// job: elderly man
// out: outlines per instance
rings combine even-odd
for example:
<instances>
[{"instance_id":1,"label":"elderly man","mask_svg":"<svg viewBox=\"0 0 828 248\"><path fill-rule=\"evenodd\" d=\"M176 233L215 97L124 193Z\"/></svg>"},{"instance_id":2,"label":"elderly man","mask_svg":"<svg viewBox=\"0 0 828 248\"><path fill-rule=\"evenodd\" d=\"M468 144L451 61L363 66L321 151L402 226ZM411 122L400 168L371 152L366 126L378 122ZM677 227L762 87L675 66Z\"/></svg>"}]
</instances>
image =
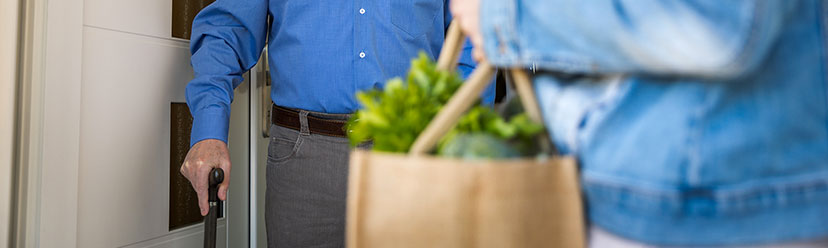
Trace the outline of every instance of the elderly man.
<instances>
[{"instance_id":1,"label":"elderly man","mask_svg":"<svg viewBox=\"0 0 828 248\"><path fill-rule=\"evenodd\" d=\"M268 247L340 247L344 245L344 227L349 145L343 130L344 120L359 107L354 95L359 90L381 87L388 78L405 75L411 60L422 50L433 58L439 53L450 18L446 0L372 1L323 0L317 1L279 0L218 0L200 12L194 21L191 41L192 63L196 76L187 86L186 97L194 118L190 151L180 171L191 181L198 195L202 214L207 213L206 192L207 174L213 167L222 168L229 177L231 167L226 143L233 90L242 82L242 75L255 64L265 44L268 48L273 83L271 95L274 102L270 144L267 160L266 224ZM464 74L470 73L474 64L468 54L461 59L459 67ZM229 181L225 180L219 189L219 199L225 199ZM485 97L490 101L494 98L491 86Z\"/></svg>"}]
</instances>

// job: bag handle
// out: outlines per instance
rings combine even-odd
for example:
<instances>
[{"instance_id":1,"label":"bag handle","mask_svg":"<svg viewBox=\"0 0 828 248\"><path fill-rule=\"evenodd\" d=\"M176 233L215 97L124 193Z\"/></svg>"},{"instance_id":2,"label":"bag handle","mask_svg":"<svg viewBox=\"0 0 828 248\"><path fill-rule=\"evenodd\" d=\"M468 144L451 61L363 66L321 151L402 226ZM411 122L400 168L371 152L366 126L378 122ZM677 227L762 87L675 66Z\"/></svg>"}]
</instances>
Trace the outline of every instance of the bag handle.
<instances>
[{"instance_id":1,"label":"bag handle","mask_svg":"<svg viewBox=\"0 0 828 248\"><path fill-rule=\"evenodd\" d=\"M472 106L494 75L496 69L484 59L478 63L475 69L464 84L460 87L414 142L409 152L410 155L419 155L424 154L436 145L440 138L455 126L462 114ZM453 71L456 66L465 38L457 20L453 20L449 27L444 44L437 62L437 69L442 70ZM540 111L529 77L522 68L513 68L509 70L525 111L533 121L541 123Z\"/></svg>"}]
</instances>

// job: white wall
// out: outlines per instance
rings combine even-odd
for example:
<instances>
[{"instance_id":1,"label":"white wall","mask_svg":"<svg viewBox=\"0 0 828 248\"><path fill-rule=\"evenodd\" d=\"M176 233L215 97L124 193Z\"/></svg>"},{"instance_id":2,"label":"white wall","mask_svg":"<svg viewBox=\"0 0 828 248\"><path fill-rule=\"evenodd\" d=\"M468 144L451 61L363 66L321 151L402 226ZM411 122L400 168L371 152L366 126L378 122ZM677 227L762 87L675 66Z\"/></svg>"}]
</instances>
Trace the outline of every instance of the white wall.
<instances>
[{"instance_id":1,"label":"white wall","mask_svg":"<svg viewBox=\"0 0 828 248\"><path fill-rule=\"evenodd\" d=\"M14 109L15 107L17 59L18 18L19 2L15 0L9 0L0 2L0 246L5 246L9 244L11 197L11 193L14 132Z\"/></svg>"}]
</instances>

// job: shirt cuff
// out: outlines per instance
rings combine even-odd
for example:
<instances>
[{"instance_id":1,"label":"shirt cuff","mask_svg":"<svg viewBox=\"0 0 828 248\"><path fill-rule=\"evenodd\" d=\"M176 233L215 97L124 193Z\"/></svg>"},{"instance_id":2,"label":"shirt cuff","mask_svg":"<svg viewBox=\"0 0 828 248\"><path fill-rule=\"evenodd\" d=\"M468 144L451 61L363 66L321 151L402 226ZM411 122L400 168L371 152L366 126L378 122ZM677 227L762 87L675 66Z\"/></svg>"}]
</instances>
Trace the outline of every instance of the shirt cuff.
<instances>
[{"instance_id":1,"label":"shirt cuff","mask_svg":"<svg viewBox=\"0 0 828 248\"><path fill-rule=\"evenodd\" d=\"M517 30L516 14L518 1L500 0L481 0L480 9L480 30L484 40L483 47L488 61L492 64L498 67L512 67L520 65L520 61L519 46Z\"/></svg>"},{"instance_id":2,"label":"shirt cuff","mask_svg":"<svg viewBox=\"0 0 828 248\"><path fill-rule=\"evenodd\" d=\"M228 139L229 121L229 110L218 108L206 108L192 114L194 118L191 133L190 145L191 147L198 142L207 139L217 139L227 143Z\"/></svg>"}]
</instances>

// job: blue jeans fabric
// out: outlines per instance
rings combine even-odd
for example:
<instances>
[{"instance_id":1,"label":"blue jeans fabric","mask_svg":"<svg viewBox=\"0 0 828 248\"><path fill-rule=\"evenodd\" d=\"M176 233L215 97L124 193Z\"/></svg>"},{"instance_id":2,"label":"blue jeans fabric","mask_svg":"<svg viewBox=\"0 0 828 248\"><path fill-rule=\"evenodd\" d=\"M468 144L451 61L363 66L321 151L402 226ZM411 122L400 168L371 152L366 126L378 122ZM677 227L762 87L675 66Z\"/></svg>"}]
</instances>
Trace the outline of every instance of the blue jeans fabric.
<instances>
[{"instance_id":1,"label":"blue jeans fabric","mask_svg":"<svg viewBox=\"0 0 828 248\"><path fill-rule=\"evenodd\" d=\"M482 0L481 26L487 56L495 65L532 67L541 72L535 76L536 91L551 137L562 153L578 156L581 167L590 223L626 238L655 245L738 245L763 244L828 237L828 66L826 46L828 19L828 2L815 0L715 1L698 0L668 1Z\"/></svg>"}]
</instances>

